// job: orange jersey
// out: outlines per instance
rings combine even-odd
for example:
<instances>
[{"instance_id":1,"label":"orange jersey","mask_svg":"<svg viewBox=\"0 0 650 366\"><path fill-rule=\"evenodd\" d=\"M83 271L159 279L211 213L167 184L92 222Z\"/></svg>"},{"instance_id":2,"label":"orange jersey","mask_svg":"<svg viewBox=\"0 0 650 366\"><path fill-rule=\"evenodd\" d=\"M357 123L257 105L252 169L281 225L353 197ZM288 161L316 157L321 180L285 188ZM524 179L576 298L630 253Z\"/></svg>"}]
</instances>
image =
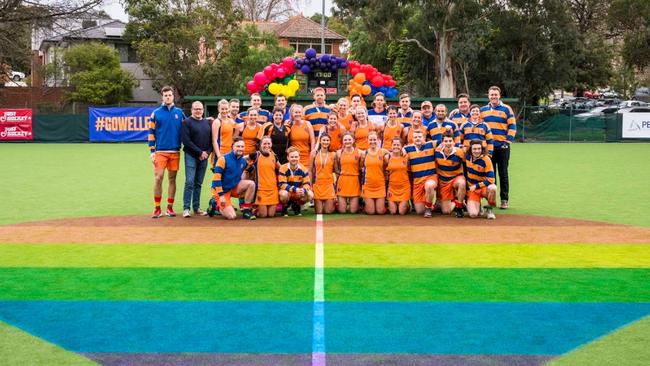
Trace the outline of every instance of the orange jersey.
<instances>
[{"instance_id":1,"label":"orange jersey","mask_svg":"<svg viewBox=\"0 0 650 366\"><path fill-rule=\"evenodd\" d=\"M407 127L411 126L412 122L413 111L410 108L409 110L405 112L400 108L398 112L397 122L402 124L403 127Z\"/></svg>"},{"instance_id":2,"label":"orange jersey","mask_svg":"<svg viewBox=\"0 0 650 366\"><path fill-rule=\"evenodd\" d=\"M310 178L306 168L299 163L293 170L289 162L280 167L278 174L278 185L281 190L285 190L289 192L296 192L297 189L301 188L306 189L310 189Z\"/></svg>"},{"instance_id":3,"label":"orange jersey","mask_svg":"<svg viewBox=\"0 0 650 366\"><path fill-rule=\"evenodd\" d=\"M352 114L347 113L344 117L339 117L339 123L343 125L347 131L351 130L351 126L354 119L352 115Z\"/></svg>"},{"instance_id":4,"label":"orange jersey","mask_svg":"<svg viewBox=\"0 0 650 366\"><path fill-rule=\"evenodd\" d=\"M384 155L386 151L382 149L378 149L374 154L369 151L366 152L364 160L364 169L363 182L362 195L367 198L382 198L386 196L385 187Z\"/></svg>"},{"instance_id":5,"label":"orange jersey","mask_svg":"<svg viewBox=\"0 0 650 366\"><path fill-rule=\"evenodd\" d=\"M329 152L336 152L342 148L342 138L345 131L344 127L340 123L337 127L332 129L329 125L326 126L324 132L330 137L330 141Z\"/></svg>"},{"instance_id":6,"label":"orange jersey","mask_svg":"<svg viewBox=\"0 0 650 366\"><path fill-rule=\"evenodd\" d=\"M360 170L359 163L360 165L360 151L356 148L351 152L346 152L345 149L341 150L339 162L340 168L340 172L337 183L337 195L341 197L358 197L360 192L360 184L359 180Z\"/></svg>"},{"instance_id":7,"label":"orange jersey","mask_svg":"<svg viewBox=\"0 0 650 366\"><path fill-rule=\"evenodd\" d=\"M412 173L413 183L414 185L418 184L422 184L429 179L437 180L436 171L436 167L434 155L435 151L433 142L429 141L422 145L421 145L419 149L414 145L407 145L405 148L409 162L409 168Z\"/></svg>"},{"instance_id":8,"label":"orange jersey","mask_svg":"<svg viewBox=\"0 0 650 366\"><path fill-rule=\"evenodd\" d=\"M300 154L300 163L305 167L309 167L309 158L311 150L310 131L306 121L302 121L301 124L292 126L289 136L290 136L290 145L297 148Z\"/></svg>"},{"instance_id":9,"label":"orange jersey","mask_svg":"<svg viewBox=\"0 0 650 366\"><path fill-rule=\"evenodd\" d=\"M261 128L261 124L255 124L255 127L251 129L246 124L243 128L242 135L245 145L244 152L245 155L257 150L258 135Z\"/></svg>"},{"instance_id":10,"label":"orange jersey","mask_svg":"<svg viewBox=\"0 0 650 366\"><path fill-rule=\"evenodd\" d=\"M219 148L220 155L223 155L231 151L232 149L234 131L236 127L236 122L229 118L223 120L219 119L220 125L219 129L215 134Z\"/></svg>"},{"instance_id":11,"label":"orange jersey","mask_svg":"<svg viewBox=\"0 0 650 366\"><path fill-rule=\"evenodd\" d=\"M414 127L412 126L408 129L407 140L407 144L413 144L413 137ZM415 130L422 131L425 137L426 140L427 136L427 132L425 127L421 126L420 127L415 129Z\"/></svg>"},{"instance_id":12,"label":"orange jersey","mask_svg":"<svg viewBox=\"0 0 650 366\"><path fill-rule=\"evenodd\" d=\"M368 136L370 132L374 130L374 127L370 121L368 121L367 125L362 127L359 124L354 132L355 138L355 143L356 147L363 150L367 150L369 146L368 143Z\"/></svg>"},{"instance_id":13,"label":"orange jersey","mask_svg":"<svg viewBox=\"0 0 650 366\"><path fill-rule=\"evenodd\" d=\"M276 172L277 166L277 160L274 154L270 153L267 157L260 153L259 152L257 159L254 164L255 172L255 179L257 187L257 190L262 190L277 191L278 184L277 183L277 176Z\"/></svg>"},{"instance_id":14,"label":"orange jersey","mask_svg":"<svg viewBox=\"0 0 650 366\"><path fill-rule=\"evenodd\" d=\"M334 162L337 154L333 152L329 152L325 154L318 152L315 157L312 169L313 175L312 184L314 192L314 198L323 200L335 198L334 183Z\"/></svg>"},{"instance_id":15,"label":"orange jersey","mask_svg":"<svg viewBox=\"0 0 650 366\"><path fill-rule=\"evenodd\" d=\"M410 181L408 171L408 156L393 157L392 155L388 158L388 163L386 169L389 175L388 200L395 202L402 202L407 201L411 198L410 185Z\"/></svg>"},{"instance_id":16,"label":"orange jersey","mask_svg":"<svg viewBox=\"0 0 650 366\"><path fill-rule=\"evenodd\" d=\"M436 169L438 176L441 185L452 181L456 177L463 176L463 164L465 157L464 149L454 147L449 155L445 155L443 149L439 149L435 151L435 157Z\"/></svg>"},{"instance_id":17,"label":"orange jersey","mask_svg":"<svg viewBox=\"0 0 650 366\"><path fill-rule=\"evenodd\" d=\"M385 125L383 132L383 138L382 147L386 149L390 149L392 145L392 139L395 137L401 137L403 130L403 126L397 122L392 128L390 122Z\"/></svg>"},{"instance_id":18,"label":"orange jersey","mask_svg":"<svg viewBox=\"0 0 650 366\"><path fill-rule=\"evenodd\" d=\"M468 187L473 185L478 189L483 188L495 183L495 174L491 160L487 155L483 155L477 159L474 159L468 152L465 162L467 174L466 173Z\"/></svg>"}]
</instances>

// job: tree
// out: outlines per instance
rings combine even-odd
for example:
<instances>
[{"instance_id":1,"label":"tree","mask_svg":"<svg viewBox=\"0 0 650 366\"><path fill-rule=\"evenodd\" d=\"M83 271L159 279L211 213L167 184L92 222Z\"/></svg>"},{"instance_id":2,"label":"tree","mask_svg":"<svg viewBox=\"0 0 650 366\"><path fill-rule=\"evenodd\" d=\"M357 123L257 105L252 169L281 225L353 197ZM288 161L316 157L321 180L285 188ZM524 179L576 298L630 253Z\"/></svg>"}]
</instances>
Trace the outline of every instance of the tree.
<instances>
[{"instance_id":1,"label":"tree","mask_svg":"<svg viewBox=\"0 0 650 366\"><path fill-rule=\"evenodd\" d=\"M64 52L63 59L70 86L74 89L68 94L69 100L96 105L109 105L122 103L132 99L132 92L135 82L131 74L121 69L118 52L108 46L100 43L87 43L73 46Z\"/></svg>"},{"instance_id":2,"label":"tree","mask_svg":"<svg viewBox=\"0 0 650 366\"><path fill-rule=\"evenodd\" d=\"M367 29L375 39L387 38L391 41L414 44L425 56L433 59L438 83L439 96L444 97L454 97L456 93L453 56L451 52L459 32L463 29L474 19L482 16L479 0L408 0L397 3L381 0L336 0L337 5L343 13L363 19ZM391 14L390 18L384 15Z\"/></svg>"},{"instance_id":3,"label":"tree","mask_svg":"<svg viewBox=\"0 0 650 366\"><path fill-rule=\"evenodd\" d=\"M173 85L181 98L187 95L192 95L210 89L205 75L225 75L224 68L219 68L218 61L227 42L228 36L232 33L241 17L240 12L232 7L232 2L225 0L175 0L171 1L145 0L124 0L125 8L130 17L124 36L136 50L140 61L146 74L152 78L154 88L159 90L166 84ZM204 62L203 55L207 55L210 62Z\"/></svg>"},{"instance_id":4,"label":"tree","mask_svg":"<svg viewBox=\"0 0 650 366\"><path fill-rule=\"evenodd\" d=\"M27 71L31 63L31 49L30 45L31 27L39 25L46 25L66 18L82 16L91 12L103 2L100 0L0 0L0 63L10 64L14 70Z\"/></svg>"},{"instance_id":5,"label":"tree","mask_svg":"<svg viewBox=\"0 0 650 366\"><path fill-rule=\"evenodd\" d=\"M297 0L235 0L233 2L235 7L241 9L245 19L252 21L275 21L284 19L296 13L296 9L298 9L299 5Z\"/></svg>"},{"instance_id":6,"label":"tree","mask_svg":"<svg viewBox=\"0 0 650 366\"><path fill-rule=\"evenodd\" d=\"M643 0L614 0L611 6L609 16L609 25L617 32L616 34L624 38L622 53L623 60L628 66L636 68L638 72L643 70L650 65L650 2Z\"/></svg>"}]
</instances>

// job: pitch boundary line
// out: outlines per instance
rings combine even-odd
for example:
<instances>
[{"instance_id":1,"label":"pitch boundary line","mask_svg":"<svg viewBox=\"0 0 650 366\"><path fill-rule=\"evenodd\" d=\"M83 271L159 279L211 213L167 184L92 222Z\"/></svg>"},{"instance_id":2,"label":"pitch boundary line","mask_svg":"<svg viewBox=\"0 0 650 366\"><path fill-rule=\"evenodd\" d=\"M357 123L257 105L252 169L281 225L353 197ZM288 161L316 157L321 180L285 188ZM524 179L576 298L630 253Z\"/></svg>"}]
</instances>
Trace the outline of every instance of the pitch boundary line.
<instances>
[{"instance_id":1,"label":"pitch boundary line","mask_svg":"<svg viewBox=\"0 0 650 366\"><path fill-rule=\"evenodd\" d=\"M323 217L321 213L316 216L315 261L314 284L313 323L312 354L312 366L326 366L325 333L324 292L324 252Z\"/></svg>"}]
</instances>

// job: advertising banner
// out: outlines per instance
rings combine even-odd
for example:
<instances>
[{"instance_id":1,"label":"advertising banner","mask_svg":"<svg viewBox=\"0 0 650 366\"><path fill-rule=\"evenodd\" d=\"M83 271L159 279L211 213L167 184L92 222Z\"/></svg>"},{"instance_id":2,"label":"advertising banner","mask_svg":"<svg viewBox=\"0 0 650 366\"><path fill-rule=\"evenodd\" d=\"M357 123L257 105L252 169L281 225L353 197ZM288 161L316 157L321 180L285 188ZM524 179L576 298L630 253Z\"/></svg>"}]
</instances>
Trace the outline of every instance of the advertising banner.
<instances>
[{"instance_id":1,"label":"advertising banner","mask_svg":"<svg viewBox=\"0 0 650 366\"><path fill-rule=\"evenodd\" d=\"M139 141L147 141L150 116L156 107L125 107L89 108L89 138L91 142L116 142Z\"/></svg>"},{"instance_id":2,"label":"advertising banner","mask_svg":"<svg viewBox=\"0 0 650 366\"><path fill-rule=\"evenodd\" d=\"M0 141L10 141L33 140L32 109L0 109Z\"/></svg>"},{"instance_id":3,"label":"advertising banner","mask_svg":"<svg viewBox=\"0 0 650 366\"><path fill-rule=\"evenodd\" d=\"M623 113L622 124L622 138L650 138L650 113L637 113L631 112L629 113Z\"/></svg>"}]
</instances>

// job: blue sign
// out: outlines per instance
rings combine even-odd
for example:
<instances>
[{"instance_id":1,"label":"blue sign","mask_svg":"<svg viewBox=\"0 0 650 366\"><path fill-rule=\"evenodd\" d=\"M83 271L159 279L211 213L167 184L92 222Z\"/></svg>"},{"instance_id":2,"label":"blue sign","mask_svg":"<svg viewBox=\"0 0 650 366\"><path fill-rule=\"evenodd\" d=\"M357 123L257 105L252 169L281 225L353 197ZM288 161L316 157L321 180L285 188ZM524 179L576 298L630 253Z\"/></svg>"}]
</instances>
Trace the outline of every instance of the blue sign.
<instances>
[{"instance_id":1,"label":"blue sign","mask_svg":"<svg viewBox=\"0 0 650 366\"><path fill-rule=\"evenodd\" d=\"M89 137L91 142L115 142L138 141L147 141L148 137L149 123L150 116L157 106L150 107L117 107L99 108L89 107Z\"/></svg>"}]
</instances>

